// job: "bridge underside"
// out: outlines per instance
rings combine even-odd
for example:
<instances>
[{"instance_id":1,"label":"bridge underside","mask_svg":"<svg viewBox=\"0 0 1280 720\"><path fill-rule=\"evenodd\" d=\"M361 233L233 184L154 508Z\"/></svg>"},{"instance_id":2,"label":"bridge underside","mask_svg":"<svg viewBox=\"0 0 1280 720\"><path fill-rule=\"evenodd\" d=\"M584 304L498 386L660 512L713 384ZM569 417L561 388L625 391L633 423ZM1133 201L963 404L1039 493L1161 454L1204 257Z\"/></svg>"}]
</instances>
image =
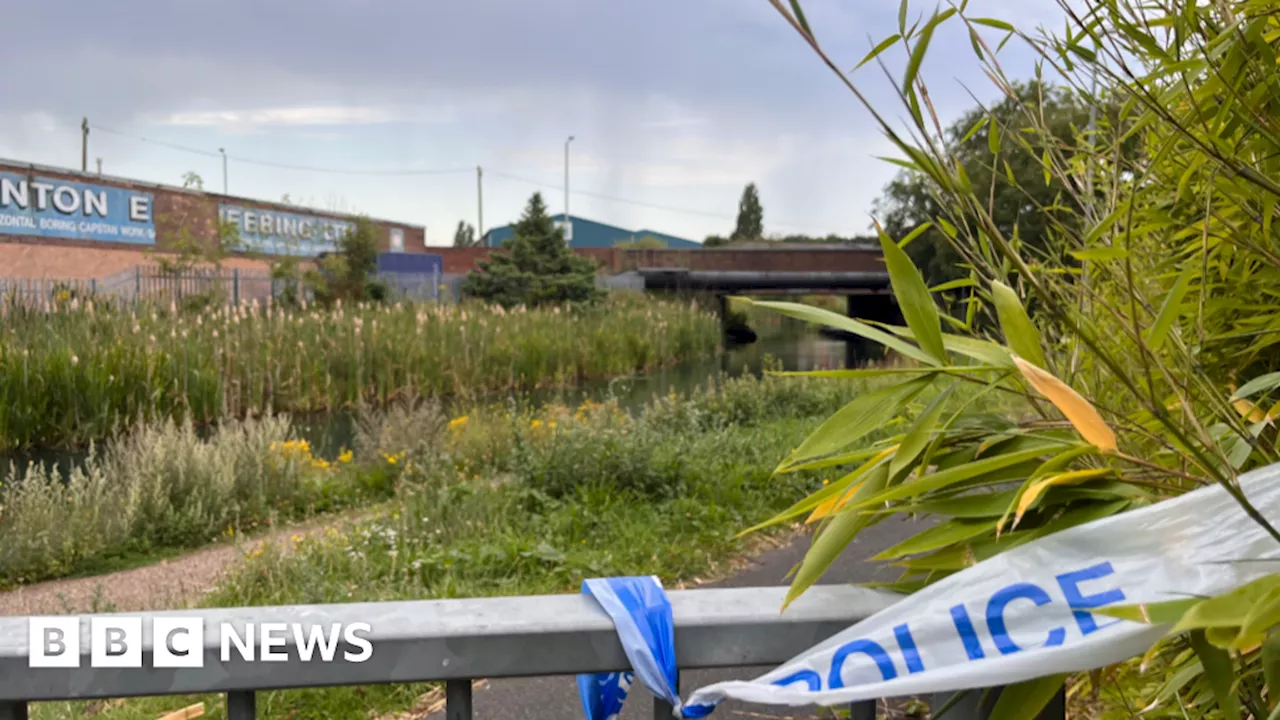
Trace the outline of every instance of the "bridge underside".
<instances>
[{"instance_id":1,"label":"bridge underside","mask_svg":"<svg viewBox=\"0 0 1280 720\"><path fill-rule=\"evenodd\" d=\"M711 271L696 271L663 268L659 269L641 269L636 272L644 279L645 290L688 290L721 293L781 294L832 294L847 295L889 292L889 278L887 273L875 272L837 272Z\"/></svg>"}]
</instances>

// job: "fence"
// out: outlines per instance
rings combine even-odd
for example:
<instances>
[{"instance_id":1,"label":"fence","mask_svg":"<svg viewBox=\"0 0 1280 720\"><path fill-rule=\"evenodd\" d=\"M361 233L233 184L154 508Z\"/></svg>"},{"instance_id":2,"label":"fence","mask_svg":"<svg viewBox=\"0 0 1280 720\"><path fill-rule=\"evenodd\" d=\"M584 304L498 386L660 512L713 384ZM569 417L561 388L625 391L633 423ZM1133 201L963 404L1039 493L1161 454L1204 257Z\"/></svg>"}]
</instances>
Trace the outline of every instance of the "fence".
<instances>
[{"instance_id":1,"label":"fence","mask_svg":"<svg viewBox=\"0 0 1280 720\"><path fill-rule=\"evenodd\" d=\"M222 609L131 614L142 619L142 667L90 668L89 623L81 619L78 667L29 668L28 617L0 617L0 720L26 720L29 702L225 692L228 720L250 720L256 717L256 691L381 683L446 682L447 720L467 720L472 717L472 682L479 679L611 672L630 669L609 617L586 595L547 596ZM779 613L786 587L670 591L676 635L677 664L681 670L778 665L899 599L898 595L848 586L818 586ZM285 644L286 661L249 663L233 645L223 661L221 628L225 622L243 639L248 624L301 622L322 627L367 623L371 653L365 662L331 661L301 662L295 646ZM145 666L152 656L152 621L168 617L200 617L205 627L201 667L159 668ZM854 705L853 720L875 718L875 702ZM967 714L962 706L947 713L948 720L970 720L976 716L976 706ZM655 699L654 718L671 718L671 707ZM636 703L645 691L635 690L631 702Z\"/></svg>"}]
</instances>

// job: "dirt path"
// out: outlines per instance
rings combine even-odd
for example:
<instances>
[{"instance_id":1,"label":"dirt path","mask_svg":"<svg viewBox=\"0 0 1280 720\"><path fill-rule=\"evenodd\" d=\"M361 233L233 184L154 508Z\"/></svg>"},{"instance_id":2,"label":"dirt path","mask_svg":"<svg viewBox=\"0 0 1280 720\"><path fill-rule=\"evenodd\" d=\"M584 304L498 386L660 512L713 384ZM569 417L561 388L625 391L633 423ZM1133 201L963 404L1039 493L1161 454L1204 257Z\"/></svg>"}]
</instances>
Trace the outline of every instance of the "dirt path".
<instances>
[{"instance_id":1,"label":"dirt path","mask_svg":"<svg viewBox=\"0 0 1280 720\"><path fill-rule=\"evenodd\" d=\"M322 532L325 528L347 525L370 517L374 511L366 509L348 515L336 516L284 528L236 545L227 544L210 547L141 567L97 576L47 581L0 593L0 616L110 612L125 612L184 608L198 603L246 553L263 543L275 542L287 548L292 535L310 535Z\"/></svg>"}]
</instances>

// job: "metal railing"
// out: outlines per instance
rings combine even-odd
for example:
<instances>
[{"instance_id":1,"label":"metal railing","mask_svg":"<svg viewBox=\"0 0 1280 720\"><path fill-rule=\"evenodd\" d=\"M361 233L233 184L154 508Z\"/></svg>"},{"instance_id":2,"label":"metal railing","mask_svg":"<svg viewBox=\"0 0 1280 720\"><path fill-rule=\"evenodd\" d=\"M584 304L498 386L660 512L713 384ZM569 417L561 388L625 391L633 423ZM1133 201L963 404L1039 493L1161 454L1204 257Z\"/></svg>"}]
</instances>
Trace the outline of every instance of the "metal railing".
<instances>
[{"instance_id":1,"label":"metal railing","mask_svg":"<svg viewBox=\"0 0 1280 720\"><path fill-rule=\"evenodd\" d=\"M608 672L630 669L609 617L588 597L580 595L543 596L245 608L112 614L116 617L143 618L142 668L90 668L90 616L81 616L79 668L29 668L28 617L0 617L0 720L27 719L29 702L225 692L228 720L249 720L256 717L256 691L385 683L446 682L447 718L471 718L472 680ZM677 664L683 670L777 665L900 599L894 594L846 586L819 586L810 590L780 615L786 587L669 591L676 631ZM220 655L222 623L229 623L242 638L247 625L274 622L319 625L366 623L372 652L366 662L302 662L292 644L284 646L289 658L281 662L248 662L233 651L225 663ZM203 668L152 668L152 620L165 617L200 617L204 622ZM860 703L855 709L855 718L874 718L875 703ZM654 718L671 718L671 707L655 699ZM648 691L633 691L632 703Z\"/></svg>"}]
</instances>

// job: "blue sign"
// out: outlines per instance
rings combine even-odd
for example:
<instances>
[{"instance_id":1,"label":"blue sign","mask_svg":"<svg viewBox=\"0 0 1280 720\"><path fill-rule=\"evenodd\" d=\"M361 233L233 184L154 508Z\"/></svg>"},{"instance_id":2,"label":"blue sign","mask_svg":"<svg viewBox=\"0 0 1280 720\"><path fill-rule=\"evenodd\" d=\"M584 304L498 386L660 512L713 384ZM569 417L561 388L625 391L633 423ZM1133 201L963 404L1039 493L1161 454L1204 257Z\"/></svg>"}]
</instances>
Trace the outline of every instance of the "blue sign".
<instances>
[{"instance_id":1,"label":"blue sign","mask_svg":"<svg viewBox=\"0 0 1280 720\"><path fill-rule=\"evenodd\" d=\"M0 171L0 234L154 245L156 237L153 216L153 195L119 187L88 184L54 178Z\"/></svg>"},{"instance_id":2,"label":"blue sign","mask_svg":"<svg viewBox=\"0 0 1280 720\"><path fill-rule=\"evenodd\" d=\"M333 252L344 233L354 231L355 223L311 215L297 214L223 204L218 208L221 221L238 228L240 248L247 251L280 255L314 256L324 252Z\"/></svg>"}]
</instances>

